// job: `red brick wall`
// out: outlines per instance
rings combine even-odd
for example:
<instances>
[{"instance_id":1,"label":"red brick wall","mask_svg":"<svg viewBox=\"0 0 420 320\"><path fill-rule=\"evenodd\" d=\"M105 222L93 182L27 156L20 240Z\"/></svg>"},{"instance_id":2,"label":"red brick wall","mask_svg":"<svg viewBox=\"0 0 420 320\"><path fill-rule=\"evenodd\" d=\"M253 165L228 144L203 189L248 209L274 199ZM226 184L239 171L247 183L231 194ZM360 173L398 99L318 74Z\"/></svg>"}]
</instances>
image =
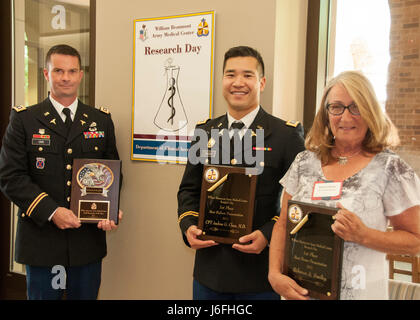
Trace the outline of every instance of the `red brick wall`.
<instances>
[{"instance_id":1,"label":"red brick wall","mask_svg":"<svg viewBox=\"0 0 420 320\"><path fill-rule=\"evenodd\" d=\"M401 144L397 151L416 171L420 175L420 55L420 0L388 0L390 8L391 18L390 43L390 51L391 59L388 72L387 94L386 111L398 129L400 134Z\"/></svg>"}]
</instances>

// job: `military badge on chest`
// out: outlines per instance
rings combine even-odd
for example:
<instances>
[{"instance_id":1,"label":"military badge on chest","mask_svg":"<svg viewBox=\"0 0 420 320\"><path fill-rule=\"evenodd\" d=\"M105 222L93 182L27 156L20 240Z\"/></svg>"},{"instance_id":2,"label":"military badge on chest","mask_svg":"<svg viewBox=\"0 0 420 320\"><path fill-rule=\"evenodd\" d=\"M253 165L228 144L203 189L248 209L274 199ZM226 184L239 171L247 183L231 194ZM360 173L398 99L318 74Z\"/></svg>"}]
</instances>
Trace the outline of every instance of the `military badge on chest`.
<instances>
[{"instance_id":1,"label":"military badge on chest","mask_svg":"<svg viewBox=\"0 0 420 320\"><path fill-rule=\"evenodd\" d=\"M43 128L39 129L37 134L33 134L32 137L32 145L47 146L51 145L50 144L51 139L50 135L46 135L45 133L45 129L41 129Z\"/></svg>"},{"instance_id":2,"label":"military badge on chest","mask_svg":"<svg viewBox=\"0 0 420 320\"><path fill-rule=\"evenodd\" d=\"M89 131L92 132L97 131L97 127L96 129L97 125L96 122L92 122L89 126Z\"/></svg>"},{"instance_id":3,"label":"military badge on chest","mask_svg":"<svg viewBox=\"0 0 420 320\"><path fill-rule=\"evenodd\" d=\"M45 158L41 157L37 157L36 160L36 164L35 164L37 169L44 169L45 165Z\"/></svg>"},{"instance_id":4,"label":"military badge on chest","mask_svg":"<svg viewBox=\"0 0 420 320\"><path fill-rule=\"evenodd\" d=\"M96 122L92 122L89 126L89 131L87 131L83 132L84 136L85 139L100 138L104 138L104 131L98 131L97 128L97 124Z\"/></svg>"}]
</instances>

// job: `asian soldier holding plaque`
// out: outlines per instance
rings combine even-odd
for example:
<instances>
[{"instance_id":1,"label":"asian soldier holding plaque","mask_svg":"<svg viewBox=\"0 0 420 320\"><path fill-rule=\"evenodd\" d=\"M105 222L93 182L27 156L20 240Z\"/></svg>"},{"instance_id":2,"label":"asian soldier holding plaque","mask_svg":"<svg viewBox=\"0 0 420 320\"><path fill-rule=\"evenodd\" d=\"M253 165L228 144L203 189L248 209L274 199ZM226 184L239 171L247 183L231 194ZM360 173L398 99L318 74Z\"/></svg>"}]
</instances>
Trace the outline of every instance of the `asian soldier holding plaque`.
<instances>
[{"instance_id":1,"label":"asian soldier holding plaque","mask_svg":"<svg viewBox=\"0 0 420 320\"><path fill-rule=\"evenodd\" d=\"M225 54L223 68L223 94L227 104L227 113L217 118L199 123L196 128L184 174L178 192L178 220L185 244L196 251L194 271L193 292L193 299L279 299L278 295L273 291L268 281L268 247L273 226L279 215L278 200L282 191L278 181L286 172L296 155L304 149L302 126L297 122L286 122L267 113L260 105L260 95L264 90L266 82L263 59L257 51L249 47L241 46L229 49Z\"/></svg>"},{"instance_id":2,"label":"asian soldier holding plaque","mask_svg":"<svg viewBox=\"0 0 420 320\"><path fill-rule=\"evenodd\" d=\"M82 223L76 212L69 210L72 184L78 183L72 178L72 172L84 181L78 188L89 187L87 193L102 190L98 197L107 202L113 197L118 197L120 186L118 180L120 164L115 138L114 127L110 112L105 108L96 109L86 105L77 99L77 91L83 76L80 54L73 48L67 45L56 45L49 50L46 57L44 75L50 86L51 91L47 99L31 107L17 106L11 112L10 121L4 137L0 157L0 187L2 192L19 207L16 241L16 262L26 265L28 299L62 299L64 291L61 287L54 287L52 279L56 274L52 268L60 266L66 270L66 299L96 299L100 288L102 261L107 252L105 231L115 229L117 224L106 215L94 223ZM84 170L72 167L75 158L96 159L92 165ZM106 207L102 202L89 202L89 212L109 212L110 206ZM118 162L116 169L101 165L101 159L108 159ZM113 183L117 190L110 191ZM114 211L117 216L118 204ZM123 217L120 210L118 216Z\"/></svg>"}]
</instances>

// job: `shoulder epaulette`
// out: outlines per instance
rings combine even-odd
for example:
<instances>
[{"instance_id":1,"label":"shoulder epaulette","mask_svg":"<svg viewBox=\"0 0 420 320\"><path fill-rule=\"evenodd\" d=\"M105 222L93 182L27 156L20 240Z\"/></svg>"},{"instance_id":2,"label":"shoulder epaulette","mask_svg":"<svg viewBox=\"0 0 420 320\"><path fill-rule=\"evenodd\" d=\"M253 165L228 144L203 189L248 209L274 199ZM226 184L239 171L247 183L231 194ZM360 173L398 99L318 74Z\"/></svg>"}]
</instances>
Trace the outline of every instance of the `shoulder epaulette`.
<instances>
[{"instance_id":1,"label":"shoulder epaulette","mask_svg":"<svg viewBox=\"0 0 420 320\"><path fill-rule=\"evenodd\" d=\"M287 121L286 124L287 126L296 127L299 125L299 121L291 120Z\"/></svg>"},{"instance_id":2,"label":"shoulder epaulette","mask_svg":"<svg viewBox=\"0 0 420 320\"><path fill-rule=\"evenodd\" d=\"M27 110L27 107L19 105L20 106L16 106L12 107L16 112L19 112Z\"/></svg>"},{"instance_id":3,"label":"shoulder epaulette","mask_svg":"<svg viewBox=\"0 0 420 320\"><path fill-rule=\"evenodd\" d=\"M99 107L99 110L104 113L106 114L110 114L110 112L107 108L103 107Z\"/></svg>"},{"instance_id":4,"label":"shoulder epaulette","mask_svg":"<svg viewBox=\"0 0 420 320\"><path fill-rule=\"evenodd\" d=\"M197 122L197 125L201 125L206 123L210 120L212 119L209 118L207 119L206 120Z\"/></svg>"}]
</instances>

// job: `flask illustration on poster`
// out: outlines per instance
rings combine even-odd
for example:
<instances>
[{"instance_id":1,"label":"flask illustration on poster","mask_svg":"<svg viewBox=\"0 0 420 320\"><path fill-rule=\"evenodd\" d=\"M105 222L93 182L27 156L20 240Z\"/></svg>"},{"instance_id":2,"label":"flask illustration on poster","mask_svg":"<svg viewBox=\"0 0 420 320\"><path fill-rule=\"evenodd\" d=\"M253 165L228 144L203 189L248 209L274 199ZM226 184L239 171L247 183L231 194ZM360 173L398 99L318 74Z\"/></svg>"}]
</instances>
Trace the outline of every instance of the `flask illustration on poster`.
<instances>
[{"instance_id":1,"label":"flask illustration on poster","mask_svg":"<svg viewBox=\"0 0 420 320\"><path fill-rule=\"evenodd\" d=\"M178 131L187 125L188 121L184 106L181 97L178 85L178 82L180 70L180 66L173 65L173 58L168 58L165 62L164 66L166 79L166 86L164 94L154 119L154 123L159 129L170 132L174 132Z\"/></svg>"}]
</instances>

